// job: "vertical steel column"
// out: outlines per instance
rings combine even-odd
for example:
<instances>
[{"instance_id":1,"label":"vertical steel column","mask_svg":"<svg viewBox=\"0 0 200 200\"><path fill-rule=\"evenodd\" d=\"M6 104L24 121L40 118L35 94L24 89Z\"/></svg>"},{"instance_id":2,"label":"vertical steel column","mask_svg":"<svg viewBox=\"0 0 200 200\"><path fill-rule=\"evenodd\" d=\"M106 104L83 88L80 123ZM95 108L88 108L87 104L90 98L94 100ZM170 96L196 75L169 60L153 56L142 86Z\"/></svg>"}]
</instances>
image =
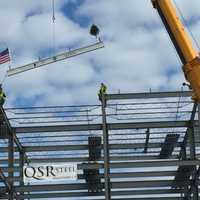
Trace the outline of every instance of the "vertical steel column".
<instances>
[{"instance_id":1,"label":"vertical steel column","mask_svg":"<svg viewBox=\"0 0 200 200\"><path fill-rule=\"evenodd\" d=\"M197 200L199 199L198 192L198 181L197 181L199 178L197 167L196 165L196 168L195 173L193 177L194 181L192 186L193 200ZM195 142L194 129L194 125L193 127L192 140L191 147L192 145L191 149L192 148L191 154L192 152L191 156L191 159L194 160L196 159L196 151ZM198 129L198 136L200 133L200 103L198 103L198 126L197 131Z\"/></svg>"},{"instance_id":2,"label":"vertical steel column","mask_svg":"<svg viewBox=\"0 0 200 200\"><path fill-rule=\"evenodd\" d=\"M189 141L190 149L190 158L193 160L197 159L196 158L195 144L194 129L194 128L192 121L188 130Z\"/></svg>"},{"instance_id":3,"label":"vertical steel column","mask_svg":"<svg viewBox=\"0 0 200 200\"><path fill-rule=\"evenodd\" d=\"M8 173L8 177L10 184L11 188L9 192L9 200L13 200L14 198L14 193L13 189L14 183L14 138L12 133L9 134L8 149L8 165L9 169L10 169Z\"/></svg>"},{"instance_id":4,"label":"vertical steel column","mask_svg":"<svg viewBox=\"0 0 200 200\"><path fill-rule=\"evenodd\" d=\"M190 152L190 158L191 160L195 160L196 158L196 152L195 143L194 128L193 124L192 122L189 128L189 136ZM195 176L197 172L197 169L195 169L193 176L194 181L193 182L191 185L191 191L193 194L193 200L198 200L198 185L196 184L195 177L197 176Z\"/></svg>"},{"instance_id":5,"label":"vertical steel column","mask_svg":"<svg viewBox=\"0 0 200 200\"><path fill-rule=\"evenodd\" d=\"M193 200L198 200L199 199L198 192L198 183L196 181L194 182L195 184L192 189L193 195ZM196 171L197 171L197 170L196 169Z\"/></svg>"},{"instance_id":6,"label":"vertical steel column","mask_svg":"<svg viewBox=\"0 0 200 200\"><path fill-rule=\"evenodd\" d=\"M105 94L103 94L101 99L102 105L102 121L103 139L104 157L104 171L105 189L105 200L110 200L111 198L110 178L110 168L109 147L109 138L107 126L106 115L106 98Z\"/></svg>"},{"instance_id":7,"label":"vertical steel column","mask_svg":"<svg viewBox=\"0 0 200 200\"><path fill-rule=\"evenodd\" d=\"M24 187L22 186L24 186L23 173L24 161L25 155L23 151L19 152L19 160L20 172L19 176L20 174L20 186ZM24 194L24 192L22 192L19 194L23 196ZM20 199L23 200L23 198Z\"/></svg>"},{"instance_id":8,"label":"vertical steel column","mask_svg":"<svg viewBox=\"0 0 200 200\"><path fill-rule=\"evenodd\" d=\"M197 105L198 106L196 102L195 102L193 106L192 112L189 122L189 126L187 128L186 133L184 137L184 139L181 145L181 151L180 149L179 159L185 160L187 159L187 155L186 150L187 142L190 132L189 134L190 130L189 130L191 126L194 128L193 125L193 121L194 121L197 109Z\"/></svg>"},{"instance_id":9,"label":"vertical steel column","mask_svg":"<svg viewBox=\"0 0 200 200\"><path fill-rule=\"evenodd\" d=\"M182 160L187 160L187 154L186 149L187 143L188 131L188 127L187 130L182 143L181 142L181 147L179 155L179 159Z\"/></svg>"},{"instance_id":10,"label":"vertical steel column","mask_svg":"<svg viewBox=\"0 0 200 200\"><path fill-rule=\"evenodd\" d=\"M149 141L150 133L150 129L148 128L146 132L146 138L145 142L144 153L147 153Z\"/></svg>"},{"instance_id":11,"label":"vertical steel column","mask_svg":"<svg viewBox=\"0 0 200 200\"><path fill-rule=\"evenodd\" d=\"M190 158L191 160L195 160L196 158L196 152L195 141L194 126L193 121L190 121L189 127L188 130L189 141L190 149ZM192 192L193 196L193 200L198 200L198 181L195 179L198 179L197 173L198 175L197 167L196 165L194 172L194 174L192 176L193 181L192 181L190 190L189 190L187 194L189 196ZM200 105L198 102L198 126L197 131L198 129L198 135L200 131Z\"/></svg>"}]
</instances>

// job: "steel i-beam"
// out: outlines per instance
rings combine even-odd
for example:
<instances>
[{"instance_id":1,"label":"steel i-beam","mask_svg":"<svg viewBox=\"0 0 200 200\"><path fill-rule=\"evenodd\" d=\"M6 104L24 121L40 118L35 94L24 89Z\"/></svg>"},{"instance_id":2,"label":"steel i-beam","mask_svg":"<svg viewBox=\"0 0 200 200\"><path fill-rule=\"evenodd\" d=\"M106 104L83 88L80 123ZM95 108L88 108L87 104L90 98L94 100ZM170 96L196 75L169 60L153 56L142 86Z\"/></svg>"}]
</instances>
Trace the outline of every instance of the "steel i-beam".
<instances>
[{"instance_id":1,"label":"steel i-beam","mask_svg":"<svg viewBox=\"0 0 200 200\"><path fill-rule=\"evenodd\" d=\"M102 100L102 122L103 136L103 140L104 158L104 171L105 189L105 198L106 200L110 200L111 198L110 178L110 170L109 161L110 163L109 154L109 139L107 126L106 117L106 101L104 93L102 96L101 102Z\"/></svg>"}]
</instances>

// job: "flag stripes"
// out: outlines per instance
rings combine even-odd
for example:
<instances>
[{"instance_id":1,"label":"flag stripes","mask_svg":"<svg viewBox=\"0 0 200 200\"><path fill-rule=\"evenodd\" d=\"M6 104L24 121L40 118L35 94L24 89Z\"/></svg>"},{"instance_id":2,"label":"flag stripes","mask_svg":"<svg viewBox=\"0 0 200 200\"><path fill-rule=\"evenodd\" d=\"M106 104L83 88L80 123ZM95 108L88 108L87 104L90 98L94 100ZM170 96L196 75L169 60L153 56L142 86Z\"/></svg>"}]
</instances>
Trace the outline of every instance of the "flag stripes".
<instances>
[{"instance_id":1,"label":"flag stripes","mask_svg":"<svg viewBox=\"0 0 200 200\"><path fill-rule=\"evenodd\" d=\"M10 61L10 58L8 48L7 49L1 52L0 55L0 64L3 64Z\"/></svg>"}]
</instances>

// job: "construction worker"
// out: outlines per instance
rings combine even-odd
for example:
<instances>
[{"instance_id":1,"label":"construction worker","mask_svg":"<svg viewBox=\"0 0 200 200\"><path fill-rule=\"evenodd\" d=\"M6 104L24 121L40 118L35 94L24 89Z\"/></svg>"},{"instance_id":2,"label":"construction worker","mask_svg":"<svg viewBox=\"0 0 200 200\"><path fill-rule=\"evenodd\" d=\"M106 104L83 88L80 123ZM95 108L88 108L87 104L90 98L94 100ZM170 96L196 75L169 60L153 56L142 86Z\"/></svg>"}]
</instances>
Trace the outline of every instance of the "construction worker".
<instances>
[{"instance_id":1,"label":"construction worker","mask_svg":"<svg viewBox=\"0 0 200 200\"><path fill-rule=\"evenodd\" d=\"M0 106L2 107L5 101L6 96L4 92L3 91L1 83L0 85Z\"/></svg>"},{"instance_id":2,"label":"construction worker","mask_svg":"<svg viewBox=\"0 0 200 200\"><path fill-rule=\"evenodd\" d=\"M106 94L107 88L105 84L103 83L102 82L98 93L99 99L100 101L102 99L102 95L105 94Z\"/></svg>"}]
</instances>

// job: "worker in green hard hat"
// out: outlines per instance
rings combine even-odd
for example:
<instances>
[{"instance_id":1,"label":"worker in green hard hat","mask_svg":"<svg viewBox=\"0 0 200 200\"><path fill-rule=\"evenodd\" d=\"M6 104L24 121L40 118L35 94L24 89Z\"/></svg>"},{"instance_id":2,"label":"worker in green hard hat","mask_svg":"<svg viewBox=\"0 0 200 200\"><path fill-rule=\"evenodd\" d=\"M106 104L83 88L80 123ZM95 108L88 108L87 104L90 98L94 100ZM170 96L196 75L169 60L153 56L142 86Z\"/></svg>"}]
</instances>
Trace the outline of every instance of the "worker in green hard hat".
<instances>
[{"instance_id":1,"label":"worker in green hard hat","mask_svg":"<svg viewBox=\"0 0 200 200\"><path fill-rule=\"evenodd\" d=\"M2 107L5 101L6 97L6 96L2 88L2 86L0 83L0 106Z\"/></svg>"},{"instance_id":2,"label":"worker in green hard hat","mask_svg":"<svg viewBox=\"0 0 200 200\"><path fill-rule=\"evenodd\" d=\"M107 88L107 86L103 83L102 82L98 93L99 99L100 101L102 99L102 95L105 94L106 94Z\"/></svg>"}]
</instances>

